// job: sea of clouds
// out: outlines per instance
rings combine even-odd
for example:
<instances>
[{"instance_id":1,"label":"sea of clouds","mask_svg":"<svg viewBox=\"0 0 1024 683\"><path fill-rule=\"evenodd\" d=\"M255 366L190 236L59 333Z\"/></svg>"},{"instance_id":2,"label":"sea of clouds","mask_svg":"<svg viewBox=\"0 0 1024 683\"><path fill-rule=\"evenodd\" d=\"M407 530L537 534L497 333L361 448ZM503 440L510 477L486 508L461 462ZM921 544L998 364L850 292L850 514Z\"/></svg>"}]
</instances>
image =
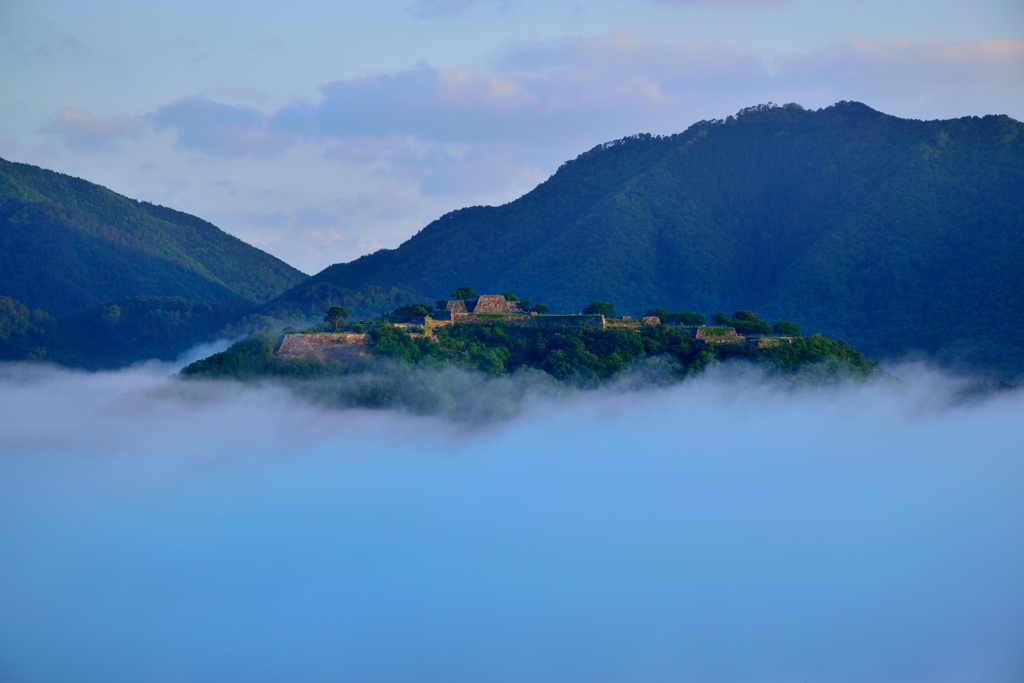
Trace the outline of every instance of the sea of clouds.
<instances>
[{"instance_id":1,"label":"sea of clouds","mask_svg":"<svg viewBox=\"0 0 1024 683\"><path fill-rule=\"evenodd\" d=\"M596 391L566 391L529 375L495 380L449 370L430 375L433 394L451 396L438 411L345 408L286 386L170 381L173 365L150 363L119 372L83 373L31 365L0 365L0 681L1021 681L1024 666L1024 391L964 395L962 383L919 366L904 366L880 381L826 385L779 383L738 365L678 384L644 389L635 381Z\"/></svg>"}]
</instances>

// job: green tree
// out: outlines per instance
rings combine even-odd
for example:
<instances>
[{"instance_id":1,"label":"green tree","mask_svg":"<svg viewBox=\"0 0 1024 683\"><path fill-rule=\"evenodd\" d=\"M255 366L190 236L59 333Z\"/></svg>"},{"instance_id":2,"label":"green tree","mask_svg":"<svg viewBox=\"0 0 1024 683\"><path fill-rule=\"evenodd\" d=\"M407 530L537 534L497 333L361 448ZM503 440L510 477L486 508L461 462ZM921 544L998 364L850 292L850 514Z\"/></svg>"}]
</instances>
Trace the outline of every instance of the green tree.
<instances>
[{"instance_id":1,"label":"green tree","mask_svg":"<svg viewBox=\"0 0 1024 683\"><path fill-rule=\"evenodd\" d=\"M751 311L745 310L738 310L733 313L732 320L728 321L736 330L739 334L770 334L773 330L772 325L761 319Z\"/></svg>"},{"instance_id":2,"label":"green tree","mask_svg":"<svg viewBox=\"0 0 1024 683\"><path fill-rule=\"evenodd\" d=\"M508 292L502 293L507 302L517 303L521 300L511 291L506 291Z\"/></svg>"},{"instance_id":3,"label":"green tree","mask_svg":"<svg viewBox=\"0 0 1024 683\"><path fill-rule=\"evenodd\" d=\"M719 311L713 314L711 319L714 324L721 325L727 325L731 322L724 312Z\"/></svg>"},{"instance_id":4,"label":"green tree","mask_svg":"<svg viewBox=\"0 0 1024 683\"><path fill-rule=\"evenodd\" d=\"M797 337L801 336L801 327L795 323L784 320L777 320L773 325L773 331L779 335Z\"/></svg>"},{"instance_id":5,"label":"green tree","mask_svg":"<svg viewBox=\"0 0 1024 683\"><path fill-rule=\"evenodd\" d=\"M664 308L659 307L657 308L650 309L643 315L648 316L658 317L661 322L664 323L669 322L670 316L668 310Z\"/></svg>"},{"instance_id":6,"label":"green tree","mask_svg":"<svg viewBox=\"0 0 1024 683\"><path fill-rule=\"evenodd\" d=\"M549 307L543 304L538 303L533 306L532 310L539 314L544 314L549 312Z\"/></svg>"},{"instance_id":7,"label":"green tree","mask_svg":"<svg viewBox=\"0 0 1024 683\"><path fill-rule=\"evenodd\" d=\"M384 317L389 321L395 323L405 323L409 322L414 318L425 318L430 315L430 311L426 305L418 304L399 307Z\"/></svg>"},{"instance_id":8,"label":"green tree","mask_svg":"<svg viewBox=\"0 0 1024 683\"><path fill-rule=\"evenodd\" d=\"M706 319L704 315L690 311L687 311L683 313L674 313L669 316L669 321L677 323L681 325L703 325Z\"/></svg>"},{"instance_id":9,"label":"green tree","mask_svg":"<svg viewBox=\"0 0 1024 683\"><path fill-rule=\"evenodd\" d=\"M603 315L608 318L615 317L615 306L611 304L597 300L596 300L583 309L583 314L599 315L597 314Z\"/></svg>"},{"instance_id":10,"label":"green tree","mask_svg":"<svg viewBox=\"0 0 1024 683\"><path fill-rule=\"evenodd\" d=\"M473 287L464 286L458 288L450 295L452 299L463 300L473 298L475 295Z\"/></svg>"},{"instance_id":11,"label":"green tree","mask_svg":"<svg viewBox=\"0 0 1024 683\"><path fill-rule=\"evenodd\" d=\"M324 319L324 322L334 324L337 332L338 327L342 319L346 319L349 317L349 313L344 308L335 306L329 309Z\"/></svg>"}]
</instances>

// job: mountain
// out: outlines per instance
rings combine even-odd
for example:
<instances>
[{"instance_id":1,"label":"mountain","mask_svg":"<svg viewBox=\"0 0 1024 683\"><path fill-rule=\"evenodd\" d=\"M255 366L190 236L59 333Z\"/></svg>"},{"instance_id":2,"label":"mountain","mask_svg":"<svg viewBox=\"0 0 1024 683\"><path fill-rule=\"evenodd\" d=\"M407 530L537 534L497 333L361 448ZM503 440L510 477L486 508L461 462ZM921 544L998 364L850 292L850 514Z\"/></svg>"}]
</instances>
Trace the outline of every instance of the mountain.
<instances>
[{"instance_id":1,"label":"mountain","mask_svg":"<svg viewBox=\"0 0 1024 683\"><path fill-rule=\"evenodd\" d=\"M150 359L173 360L198 343L237 336L249 328L236 329L236 325L254 310L255 304L238 299L215 302L192 301L179 297L134 297L87 308L56 319L39 308L32 312L24 303L0 295L0 361L36 360L89 369L115 368Z\"/></svg>"},{"instance_id":2,"label":"mountain","mask_svg":"<svg viewBox=\"0 0 1024 683\"><path fill-rule=\"evenodd\" d=\"M99 185L37 167L0 159L0 294L57 316L120 299L139 296L183 297L192 300L218 301L238 298L262 303L306 279L306 275L276 258L224 232L206 221L168 208L129 199Z\"/></svg>"},{"instance_id":3,"label":"mountain","mask_svg":"<svg viewBox=\"0 0 1024 683\"><path fill-rule=\"evenodd\" d=\"M551 178L523 197L501 207L471 207L443 215L399 247L330 267L282 295L271 307L305 300L311 309L321 293L359 292L374 288L400 293L395 298L430 302L465 284L487 293L509 291L558 311L577 311L596 298L616 304L620 311L636 314L654 305L706 313L750 308L763 316L784 318L852 343L872 358L923 351L952 363L1007 372L1024 372L1024 124L1002 115L935 121L902 120L850 101L814 111L796 105L752 107L724 120L699 122L681 134L665 137L638 135L598 146L562 166Z\"/></svg>"}]
</instances>

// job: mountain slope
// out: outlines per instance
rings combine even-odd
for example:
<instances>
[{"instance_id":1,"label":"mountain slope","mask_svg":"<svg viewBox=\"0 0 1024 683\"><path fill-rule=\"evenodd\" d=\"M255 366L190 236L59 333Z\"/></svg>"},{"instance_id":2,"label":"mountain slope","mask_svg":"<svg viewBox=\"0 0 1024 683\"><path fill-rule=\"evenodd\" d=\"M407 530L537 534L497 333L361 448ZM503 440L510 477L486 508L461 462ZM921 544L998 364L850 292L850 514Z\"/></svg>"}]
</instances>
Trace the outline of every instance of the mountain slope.
<instances>
[{"instance_id":1,"label":"mountain slope","mask_svg":"<svg viewBox=\"0 0 1024 683\"><path fill-rule=\"evenodd\" d=\"M238 299L215 302L190 301L179 297L134 297L84 309L57 319L39 309L32 311L19 301L0 295L0 360L39 360L88 369L116 368L148 359L173 360L196 344L238 335L233 325L256 308L253 303Z\"/></svg>"},{"instance_id":2,"label":"mountain slope","mask_svg":"<svg viewBox=\"0 0 1024 683\"><path fill-rule=\"evenodd\" d=\"M447 214L399 247L330 267L281 297L293 300L317 285L357 290L370 286L394 287L429 301L467 283L480 291L507 291L569 312L598 297L634 314L653 304L705 312L751 308L766 316L789 318L831 336L843 337L875 357L921 350L980 366L1024 369L1024 131L1024 125L1005 116L917 122L888 116L857 103L840 103L820 111L807 111L797 106L752 108L724 121L702 122L672 137L637 136L601 146L564 165L552 178L520 199L500 207L476 207Z\"/></svg>"},{"instance_id":3,"label":"mountain slope","mask_svg":"<svg viewBox=\"0 0 1024 683\"><path fill-rule=\"evenodd\" d=\"M96 184L29 165L0 160L0 292L58 316L111 300L143 295L173 296L212 301L233 298L267 301L307 277L285 263L195 217L177 211L126 198Z\"/></svg>"}]
</instances>

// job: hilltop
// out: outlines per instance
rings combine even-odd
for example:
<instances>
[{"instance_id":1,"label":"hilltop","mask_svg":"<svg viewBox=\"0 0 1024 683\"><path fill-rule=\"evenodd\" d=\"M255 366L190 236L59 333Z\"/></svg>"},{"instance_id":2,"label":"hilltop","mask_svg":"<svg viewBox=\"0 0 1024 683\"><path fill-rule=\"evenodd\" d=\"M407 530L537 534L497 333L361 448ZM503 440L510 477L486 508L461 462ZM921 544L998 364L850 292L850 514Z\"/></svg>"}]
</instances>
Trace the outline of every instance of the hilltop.
<instances>
[{"instance_id":1,"label":"hilltop","mask_svg":"<svg viewBox=\"0 0 1024 683\"><path fill-rule=\"evenodd\" d=\"M766 373L808 383L877 377L882 368L848 345L816 334L803 338L800 328L787 320L770 324L749 311L736 311L726 325L706 326L694 312L671 314L659 308L640 319L607 317L598 311L579 315L544 314L527 310L511 295L483 295L466 301L445 302L445 310L429 311L423 306L402 307L381 319L352 325L339 320L283 335L256 331L224 351L183 368L181 376L187 379L277 380L290 382L297 390L347 405L371 407L396 406L423 408L422 373L412 380L411 369L432 371L461 368L496 377L529 373L546 381L591 388L630 378L633 385L662 385L698 375L722 361L743 360L760 366ZM316 381L331 378L348 378L331 389ZM679 324L679 320L694 316L694 325ZM600 310L602 302L593 302L590 311Z\"/></svg>"},{"instance_id":2,"label":"hilltop","mask_svg":"<svg viewBox=\"0 0 1024 683\"><path fill-rule=\"evenodd\" d=\"M858 103L845 102L813 112L795 105L753 107L725 120L699 122L680 134L665 137L639 135L600 145L562 166L550 179L516 201L497 207L470 207L441 216L399 247L329 267L268 304L273 310L298 312L366 298L365 291L387 296L381 305L432 301L431 297L470 281L489 291L511 290L564 312L578 312L587 301L602 299L637 314L658 302L672 308L712 312L751 307L849 341L873 357L924 351L950 362L1011 374L1024 371L1024 202L1024 125L1003 115L942 121L914 121L889 116Z\"/></svg>"}]
</instances>

